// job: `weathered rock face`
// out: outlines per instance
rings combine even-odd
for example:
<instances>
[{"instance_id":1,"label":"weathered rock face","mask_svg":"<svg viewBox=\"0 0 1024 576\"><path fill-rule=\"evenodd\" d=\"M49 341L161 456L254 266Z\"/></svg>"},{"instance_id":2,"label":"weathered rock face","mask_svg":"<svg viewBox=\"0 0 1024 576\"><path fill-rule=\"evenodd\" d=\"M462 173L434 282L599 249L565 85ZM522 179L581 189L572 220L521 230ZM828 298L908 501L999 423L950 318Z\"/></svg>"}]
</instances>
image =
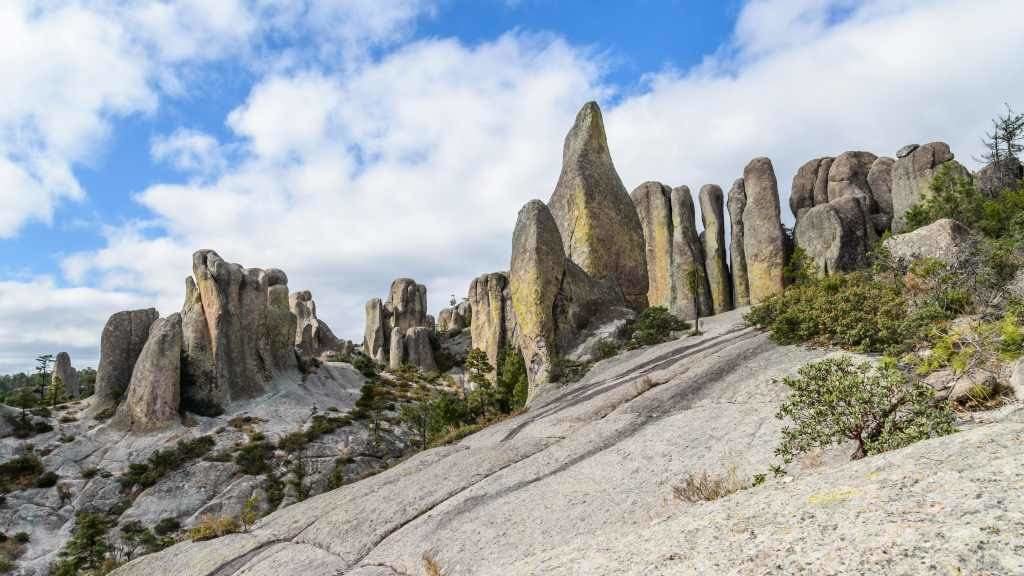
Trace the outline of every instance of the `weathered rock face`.
<instances>
[{"instance_id":1,"label":"weathered rock face","mask_svg":"<svg viewBox=\"0 0 1024 576\"><path fill-rule=\"evenodd\" d=\"M268 328L273 367L278 370L283 370L297 365L295 350L295 341L298 330L298 323L296 315L292 312L289 299L288 285L285 283L268 286Z\"/></svg>"},{"instance_id":2,"label":"weathered rock face","mask_svg":"<svg viewBox=\"0 0 1024 576\"><path fill-rule=\"evenodd\" d=\"M1024 166L1017 158L1009 157L989 164L984 167L975 175L974 179L977 190L990 197L997 195L1002 190L1016 186L1024 177Z\"/></svg>"},{"instance_id":3,"label":"weathered rock face","mask_svg":"<svg viewBox=\"0 0 1024 576\"><path fill-rule=\"evenodd\" d=\"M648 302L650 306L670 306L673 280L671 272L672 266L672 231L671 188L659 182L644 182L631 193L631 198L638 214L644 235L648 270Z\"/></svg>"},{"instance_id":4,"label":"weathered rock face","mask_svg":"<svg viewBox=\"0 0 1024 576\"><path fill-rule=\"evenodd\" d=\"M121 312L112 315L105 325L101 338L101 354L97 374L94 409L98 411L115 406L123 397L130 383L136 361L149 335L150 326L159 316L155 309L146 309Z\"/></svg>"},{"instance_id":5,"label":"weathered rock face","mask_svg":"<svg viewBox=\"0 0 1024 576\"><path fill-rule=\"evenodd\" d=\"M830 167L828 174L828 181L827 196L829 201L859 192L870 197L871 190L868 181L868 174L877 156L869 152L861 151L847 151L835 158Z\"/></svg>"},{"instance_id":6,"label":"weathered rock face","mask_svg":"<svg viewBox=\"0 0 1024 576\"><path fill-rule=\"evenodd\" d=\"M59 380L62 392L67 398L77 399L80 395L80 387L78 374L76 369L72 366L70 356L67 352L59 352L56 357L51 379L55 385Z\"/></svg>"},{"instance_id":7,"label":"weathered rock face","mask_svg":"<svg viewBox=\"0 0 1024 576\"><path fill-rule=\"evenodd\" d=\"M892 182L892 170L895 164L895 159L886 157L879 157L874 162L869 170L867 178L871 196L877 208L877 215L872 219L876 233L881 234L890 228L893 214L893 209L891 188Z\"/></svg>"},{"instance_id":8,"label":"weathered rock face","mask_svg":"<svg viewBox=\"0 0 1024 576\"><path fill-rule=\"evenodd\" d=\"M820 273L825 274L852 270L863 264L868 248L862 209L857 197L845 196L831 202L816 206L806 211L798 221L795 231L796 242L815 263Z\"/></svg>"},{"instance_id":9,"label":"weathered rock face","mask_svg":"<svg viewBox=\"0 0 1024 576\"><path fill-rule=\"evenodd\" d=\"M468 293L468 301L473 311L473 321L470 326L472 337L472 347L485 352L491 365L496 367L502 352L506 346L513 344L510 324L514 324L514 319L508 317L512 311L510 303L511 299L508 276L504 271L480 275L471 282Z\"/></svg>"},{"instance_id":10,"label":"weathered rock face","mask_svg":"<svg viewBox=\"0 0 1024 576\"><path fill-rule=\"evenodd\" d=\"M210 334L200 294L193 278L189 276L186 280L186 297L181 315L182 321L181 403L186 410L200 414L209 415L218 413L222 408L224 397L218 383ZM292 338L290 333L288 339L290 343Z\"/></svg>"},{"instance_id":11,"label":"weathered rock face","mask_svg":"<svg viewBox=\"0 0 1024 576\"><path fill-rule=\"evenodd\" d=\"M589 102L582 108L565 140L561 176L548 204L559 231L567 257L577 263L592 279L609 281L621 291L627 303L638 309L647 306L648 276L643 231L635 209L614 167L609 151L601 111L595 102Z\"/></svg>"},{"instance_id":12,"label":"weathered rock face","mask_svg":"<svg viewBox=\"0 0 1024 576\"><path fill-rule=\"evenodd\" d=\"M520 210L513 237L513 244L509 279L513 304L520 332L519 345L524 358L531 390L550 382L552 365L557 353L555 338L555 301L558 296L565 270L566 257L557 225L546 205L538 200L532 200Z\"/></svg>"},{"instance_id":13,"label":"weathered rock face","mask_svg":"<svg viewBox=\"0 0 1024 576\"><path fill-rule=\"evenodd\" d=\"M176 313L152 323L149 337L135 365L125 401L118 408L118 423L135 432L145 432L173 425L178 419L180 396L180 369L182 346L182 319L180 314Z\"/></svg>"},{"instance_id":14,"label":"weathered rock face","mask_svg":"<svg viewBox=\"0 0 1024 576\"><path fill-rule=\"evenodd\" d=\"M950 219L942 219L914 231L893 236L886 241L884 245L889 252L893 262L899 269L906 270L916 259L929 258L935 259L949 266L955 266L965 260L973 250L974 246L970 230L958 222Z\"/></svg>"},{"instance_id":15,"label":"weathered rock face","mask_svg":"<svg viewBox=\"0 0 1024 576\"><path fill-rule=\"evenodd\" d=\"M437 371L437 366L434 359L433 351L431 342L432 328L424 327L413 327L408 330L404 338L405 360L408 364L416 367L425 372L430 372Z\"/></svg>"},{"instance_id":16,"label":"weathered rock face","mask_svg":"<svg viewBox=\"0 0 1024 576\"><path fill-rule=\"evenodd\" d=\"M747 202L743 212L744 252L746 257L750 302L756 304L783 290L785 257L784 237L781 223L777 182L771 160L762 157L753 159L745 168L743 179Z\"/></svg>"},{"instance_id":17,"label":"weathered rock face","mask_svg":"<svg viewBox=\"0 0 1024 576\"><path fill-rule=\"evenodd\" d=\"M892 169L892 177L891 190L893 209L892 229L894 233L903 232L905 227L905 217L908 210L928 196L931 182L940 166L947 162L952 162L954 157L947 144L942 142L934 142L922 146L910 145L903 147L897 154L897 159ZM960 165L956 164L956 169L967 173Z\"/></svg>"},{"instance_id":18,"label":"weathered rock face","mask_svg":"<svg viewBox=\"0 0 1024 576\"><path fill-rule=\"evenodd\" d=\"M398 329L393 329L390 333L389 344L388 367L392 370L400 369L405 361L405 357L404 334Z\"/></svg>"},{"instance_id":19,"label":"weathered rock face","mask_svg":"<svg viewBox=\"0 0 1024 576\"><path fill-rule=\"evenodd\" d=\"M730 232L731 236L729 256L732 281L734 305L738 307L746 306L750 304L745 254L743 246L744 242L744 234L742 217L746 201L745 187L741 178L736 180L730 190L727 203L730 219Z\"/></svg>"},{"instance_id":20,"label":"weathered rock face","mask_svg":"<svg viewBox=\"0 0 1024 576\"><path fill-rule=\"evenodd\" d=\"M304 357L310 358L317 357L321 350L320 336L319 332L320 323L316 315L316 306L310 291L300 291L289 295L289 306L292 314L296 319L296 330L294 334L294 344L299 353Z\"/></svg>"},{"instance_id":21,"label":"weathered rock face","mask_svg":"<svg viewBox=\"0 0 1024 576\"><path fill-rule=\"evenodd\" d=\"M193 255L193 274L206 322L217 384L208 399L212 404L220 406L232 399L252 398L263 393L271 371L269 336L267 329L268 299L266 279L261 269L246 269L239 265L226 262L213 250L200 250Z\"/></svg>"},{"instance_id":22,"label":"weathered rock face","mask_svg":"<svg viewBox=\"0 0 1024 576\"><path fill-rule=\"evenodd\" d=\"M367 302L365 310L364 353L379 364L385 364L389 342L389 317L381 299L373 298Z\"/></svg>"},{"instance_id":23,"label":"weathered rock face","mask_svg":"<svg viewBox=\"0 0 1024 576\"><path fill-rule=\"evenodd\" d=\"M390 289L388 302L391 322L391 326L398 329L404 334L409 328L428 325L427 310L426 287L417 283L413 280L408 278L402 278L394 280Z\"/></svg>"},{"instance_id":24,"label":"weathered rock face","mask_svg":"<svg viewBox=\"0 0 1024 576\"><path fill-rule=\"evenodd\" d=\"M471 302L467 299L451 307L443 309L439 314L437 321L437 329L441 332L456 332L470 328L472 321L472 309Z\"/></svg>"},{"instance_id":25,"label":"weathered rock face","mask_svg":"<svg viewBox=\"0 0 1024 576\"><path fill-rule=\"evenodd\" d=\"M792 213L798 219L808 210L814 206L828 201L828 173L834 158L828 157L812 159L800 167L793 180L789 202Z\"/></svg>"},{"instance_id":26,"label":"weathered rock face","mask_svg":"<svg viewBox=\"0 0 1024 576\"><path fill-rule=\"evenodd\" d=\"M705 258L705 267L709 284L714 313L716 314L733 309L733 304L730 273L726 261L725 224L723 191L718 185L706 185L701 188L699 195L704 232L703 237L703 246Z\"/></svg>"},{"instance_id":27,"label":"weathered rock face","mask_svg":"<svg viewBox=\"0 0 1024 576\"><path fill-rule=\"evenodd\" d=\"M710 289L704 264L703 247L696 230L695 211L692 196L688 187L682 186L672 189L670 197L671 203L673 232L672 249L672 294L669 309L674 315L686 319L693 319L696 315L707 316L713 312Z\"/></svg>"}]
</instances>

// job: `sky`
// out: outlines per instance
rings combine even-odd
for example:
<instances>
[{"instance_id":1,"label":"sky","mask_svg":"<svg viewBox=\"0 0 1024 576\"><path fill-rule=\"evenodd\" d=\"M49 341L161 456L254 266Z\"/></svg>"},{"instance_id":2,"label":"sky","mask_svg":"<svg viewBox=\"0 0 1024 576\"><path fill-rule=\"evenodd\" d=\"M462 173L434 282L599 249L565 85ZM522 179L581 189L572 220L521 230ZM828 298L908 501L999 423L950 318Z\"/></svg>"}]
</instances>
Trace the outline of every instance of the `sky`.
<instances>
[{"instance_id":1,"label":"sky","mask_svg":"<svg viewBox=\"0 0 1024 576\"><path fill-rule=\"evenodd\" d=\"M562 142L580 106L596 99L604 111L612 157L627 189L653 179L674 186L729 185L753 156L771 157L785 204L795 169L808 159L858 149L891 156L904 144L946 140L962 163L975 170L984 132L1006 103L1024 109L1024 3L1019 0L561 0L4 0L0 8L0 217L0 373L32 369L37 354L69 351L76 366L96 366L102 324L115 311L154 306L164 315L180 310L193 251L207 247L244 266L285 269L292 290L311 289L320 315L338 334L360 342L365 300L385 295L393 278L411 277L426 285L434 314L479 274L507 269L516 214L526 200L550 197L560 170Z\"/></svg>"}]
</instances>

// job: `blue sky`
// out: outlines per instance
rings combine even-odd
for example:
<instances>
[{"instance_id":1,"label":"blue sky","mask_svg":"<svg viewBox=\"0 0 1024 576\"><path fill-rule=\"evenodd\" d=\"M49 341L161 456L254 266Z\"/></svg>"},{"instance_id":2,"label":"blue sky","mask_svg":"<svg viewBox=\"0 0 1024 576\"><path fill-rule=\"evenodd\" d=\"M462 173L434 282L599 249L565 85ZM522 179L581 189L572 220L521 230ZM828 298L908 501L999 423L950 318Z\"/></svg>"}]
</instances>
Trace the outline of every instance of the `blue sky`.
<instances>
[{"instance_id":1,"label":"blue sky","mask_svg":"<svg viewBox=\"0 0 1024 576\"><path fill-rule=\"evenodd\" d=\"M392 277L411 276L427 284L434 313L451 293L464 294L472 276L506 267L515 211L529 198L547 198L557 177L562 139L580 105L596 98L605 111L613 157L628 189L650 179L676 185L729 184L754 155L773 158L784 199L796 166L811 158L859 148L890 156L902 144L945 139L968 166L988 121L1005 101L1023 106L1024 80L1016 54L1024 47L1024 6L1010 0L730 0L726 1L380 0L262 1L11 0L0 7L0 31L14 50L0 65L4 94L0 95L0 372L27 369L36 353L69 350L78 365L95 365L100 330L107 316L119 309L155 305L165 314L179 308L192 250L209 247L246 266L284 268L294 289L312 289L322 316L340 333L358 340L363 301L385 293Z\"/></svg>"}]
</instances>

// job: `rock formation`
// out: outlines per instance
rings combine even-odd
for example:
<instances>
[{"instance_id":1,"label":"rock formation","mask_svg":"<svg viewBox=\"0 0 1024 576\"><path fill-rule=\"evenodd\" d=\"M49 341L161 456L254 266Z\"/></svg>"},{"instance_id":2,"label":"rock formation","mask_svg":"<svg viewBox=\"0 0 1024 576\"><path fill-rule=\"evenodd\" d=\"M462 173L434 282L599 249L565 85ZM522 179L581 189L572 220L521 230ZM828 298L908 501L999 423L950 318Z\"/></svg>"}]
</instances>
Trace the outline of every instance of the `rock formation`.
<instances>
[{"instance_id":1,"label":"rock formation","mask_svg":"<svg viewBox=\"0 0 1024 576\"><path fill-rule=\"evenodd\" d=\"M955 266L965 260L972 252L974 245L970 230L955 220L941 219L929 225L910 232L893 236L886 241L884 245L897 268L906 271L915 260L922 258L929 258L937 260L948 266Z\"/></svg>"},{"instance_id":2,"label":"rock formation","mask_svg":"<svg viewBox=\"0 0 1024 576\"><path fill-rule=\"evenodd\" d=\"M974 179L977 190L987 196L993 197L1003 190L1018 185L1024 178L1024 167L1018 159L1012 156L1007 158L991 162L976 173Z\"/></svg>"},{"instance_id":3,"label":"rock formation","mask_svg":"<svg viewBox=\"0 0 1024 576\"><path fill-rule=\"evenodd\" d=\"M539 387L558 377L556 359L571 348L588 323L603 315L614 305L623 303L621 293L615 285L595 280L566 256L555 220L545 204L537 199L526 204L520 211L514 233L510 275L511 296L519 331L518 342L525 361L531 394Z\"/></svg>"},{"instance_id":4,"label":"rock formation","mask_svg":"<svg viewBox=\"0 0 1024 576\"><path fill-rule=\"evenodd\" d=\"M432 327L420 326L422 327L413 327L408 330L404 338L405 353L404 351L405 361L409 364L415 366L426 372L436 371L437 367L434 358L431 340L432 335L434 331Z\"/></svg>"},{"instance_id":5,"label":"rock formation","mask_svg":"<svg viewBox=\"0 0 1024 576\"><path fill-rule=\"evenodd\" d=\"M268 316L267 320L272 358L272 364L276 370L286 369L297 365L295 348L297 335L300 331L298 327L298 320L291 307L287 283L287 278L282 275L273 277L276 284L268 285Z\"/></svg>"},{"instance_id":6,"label":"rock formation","mask_svg":"<svg viewBox=\"0 0 1024 576\"><path fill-rule=\"evenodd\" d=\"M437 328L439 332L455 332L467 329L472 325L472 305L470 300L466 299L448 308L443 309L439 314L437 321Z\"/></svg>"},{"instance_id":7,"label":"rock formation","mask_svg":"<svg viewBox=\"0 0 1024 576\"><path fill-rule=\"evenodd\" d=\"M793 181L789 203L792 212L798 220L804 212L817 204L822 204L828 202L828 174L834 158L828 157L812 159L800 167Z\"/></svg>"},{"instance_id":8,"label":"rock formation","mask_svg":"<svg viewBox=\"0 0 1024 576\"><path fill-rule=\"evenodd\" d=\"M693 319L696 315L707 316L713 313L710 288L708 283L702 244L697 233L695 211L691 193L687 185L673 188L670 196L672 215L672 268L671 273L673 289L669 309L676 316L686 319Z\"/></svg>"},{"instance_id":9,"label":"rock formation","mask_svg":"<svg viewBox=\"0 0 1024 576\"><path fill-rule=\"evenodd\" d=\"M743 179L741 178L736 180L730 190L727 203L730 219L730 233L731 237L729 255L732 281L734 306L739 307L746 306L750 304L746 262L746 258L744 250L744 233L742 217L746 202L746 197Z\"/></svg>"},{"instance_id":10,"label":"rock formation","mask_svg":"<svg viewBox=\"0 0 1024 576\"><path fill-rule=\"evenodd\" d=\"M116 406L121 400L130 383L136 361L144 346L149 335L150 326L160 316L154 308L116 313L109 318L103 330L100 347L100 357L95 388L93 409L98 412Z\"/></svg>"},{"instance_id":11,"label":"rock formation","mask_svg":"<svg viewBox=\"0 0 1024 576\"><path fill-rule=\"evenodd\" d=\"M857 198L853 196L844 196L826 204L815 206L804 212L798 221L795 232L796 242L815 263L820 273L825 274L853 270L863 264L868 250L868 240L866 236L862 207Z\"/></svg>"},{"instance_id":12,"label":"rock formation","mask_svg":"<svg viewBox=\"0 0 1024 576\"><path fill-rule=\"evenodd\" d=\"M648 276L643 231L635 209L615 169L609 151L601 111L596 103L588 102L580 111L565 140L561 175L548 204L559 231L567 257L594 279L609 281L621 291L626 302L637 310L647 306Z\"/></svg>"},{"instance_id":13,"label":"rock formation","mask_svg":"<svg viewBox=\"0 0 1024 576\"><path fill-rule=\"evenodd\" d=\"M289 294L287 301L291 316L295 319L294 340L295 348L301 356L308 358L316 358L329 351L338 351L342 343L333 333L327 324L317 317L316 306L311 293L307 290Z\"/></svg>"},{"instance_id":14,"label":"rock formation","mask_svg":"<svg viewBox=\"0 0 1024 576\"><path fill-rule=\"evenodd\" d=\"M731 310L733 306L731 280L726 258L724 201L722 188L716 185L705 185L700 189L699 198L704 229L703 238L703 249L705 257L705 268L708 280L713 308L715 314Z\"/></svg>"},{"instance_id":15,"label":"rock formation","mask_svg":"<svg viewBox=\"0 0 1024 576\"><path fill-rule=\"evenodd\" d=\"M895 164L895 159L887 157L878 157L871 166L867 178L871 196L877 207L877 214L873 217L874 231L880 235L891 228L893 214L893 208L891 188L892 184L892 170Z\"/></svg>"},{"instance_id":16,"label":"rock formation","mask_svg":"<svg viewBox=\"0 0 1024 576\"><path fill-rule=\"evenodd\" d=\"M745 168L743 177L746 200L743 213L744 251L746 259L750 302L756 304L784 289L785 248L783 231L781 222L777 182L771 161L767 158L754 158Z\"/></svg>"},{"instance_id":17,"label":"rock formation","mask_svg":"<svg viewBox=\"0 0 1024 576\"><path fill-rule=\"evenodd\" d=\"M120 404L117 414L118 423L136 432L150 431L175 423L178 419L180 396L180 370L182 351L182 316L176 313L166 318L156 320L152 324L149 337L135 365L125 401Z\"/></svg>"},{"instance_id":18,"label":"rock formation","mask_svg":"<svg viewBox=\"0 0 1024 576\"><path fill-rule=\"evenodd\" d=\"M366 318L363 349L366 354L380 364L398 370L405 362L427 371L437 368L432 356L427 362L422 353L415 359L417 363L410 362L407 353L406 337L412 328L425 327L433 330L435 324L432 317L427 314L426 287L409 278L398 278L391 285L387 302L383 302L379 299L371 299L366 306Z\"/></svg>"},{"instance_id":19,"label":"rock formation","mask_svg":"<svg viewBox=\"0 0 1024 576\"><path fill-rule=\"evenodd\" d=\"M928 196L931 182L940 167L947 162L956 171L965 176L969 175L966 169L956 162L948 144L941 142L935 142L920 146L914 144L902 147L897 154L897 159L892 169L892 178L891 189L893 209L892 229L895 234L905 230L905 219L907 211Z\"/></svg>"},{"instance_id":20,"label":"rock formation","mask_svg":"<svg viewBox=\"0 0 1024 576\"><path fill-rule=\"evenodd\" d=\"M861 151L848 151L841 154L833 160L828 173L827 199L831 201L842 197L859 193L870 196L871 190L868 181L868 174L877 156L869 152Z\"/></svg>"},{"instance_id":21,"label":"rock formation","mask_svg":"<svg viewBox=\"0 0 1024 576\"><path fill-rule=\"evenodd\" d=\"M472 336L472 347L485 352L491 365L497 368L502 352L506 347L514 344L514 336L516 324L515 315L512 305L508 274L503 271L480 275L471 282L468 293L468 300L473 311L473 321L470 327Z\"/></svg>"},{"instance_id":22,"label":"rock formation","mask_svg":"<svg viewBox=\"0 0 1024 576\"><path fill-rule=\"evenodd\" d=\"M56 355L53 371L51 378L51 382L55 384L60 381L61 391L64 396L71 399L77 399L80 395L80 385L77 370L72 366L70 356L67 352L61 352Z\"/></svg>"},{"instance_id":23,"label":"rock formation","mask_svg":"<svg viewBox=\"0 0 1024 576\"><path fill-rule=\"evenodd\" d=\"M644 235L648 273L648 302L650 306L670 307L673 280L671 272L672 266L672 231L671 188L659 182L645 182L636 188L630 195L637 212Z\"/></svg>"}]
</instances>

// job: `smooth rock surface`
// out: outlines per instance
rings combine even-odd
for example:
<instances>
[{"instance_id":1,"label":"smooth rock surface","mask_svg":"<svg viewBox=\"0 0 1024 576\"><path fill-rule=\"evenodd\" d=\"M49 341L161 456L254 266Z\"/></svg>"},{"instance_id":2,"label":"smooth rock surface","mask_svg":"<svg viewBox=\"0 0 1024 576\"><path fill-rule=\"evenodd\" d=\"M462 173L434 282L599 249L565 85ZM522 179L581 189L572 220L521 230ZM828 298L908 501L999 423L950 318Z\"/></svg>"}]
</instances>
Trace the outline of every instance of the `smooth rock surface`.
<instances>
[{"instance_id":1,"label":"smooth rock surface","mask_svg":"<svg viewBox=\"0 0 1024 576\"><path fill-rule=\"evenodd\" d=\"M423 452L385 473L292 506L263 519L251 532L200 543L186 542L122 566L114 575L267 576L294 574L402 575L420 573L423 553L430 552L447 573L460 575L713 574L861 575L933 573L932 567L965 574L1015 574L1024 569L1024 552L1015 542L1024 518L1024 493L1014 488L1024 481L1024 420L1018 412L1006 420L853 462L833 458L792 464L786 477L712 502L686 503L674 499L672 488L690 474L723 473L732 466L744 480L769 469L782 424L773 415L787 392L777 380L826 352L773 345L767 336L742 326L740 310L706 319L704 335L631 352L599 363L580 383L540 391L528 411L468 437L460 443Z\"/></svg>"},{"instance_id":2,"label":"smooth rock surface","mask_svg":"<svg viewBox=\"0 0 1024 576\"><path fill-rule=\"evenodd\" d=\"M473 312L473 323L469 326L472 337L472 347L485 352L491 365L496 367L500 356L505 347L512 344L509 326L514 320L508 317L511 307L510 303L511 297L508 274L503 271L480 275L471 282L468 291L468 303Z\"/></svg>"},{"instance_id":3,"label":"smooth rock surface","mask_svg":"<svg viewBox=\"0 0 1024 576\"><path fill-rule=\"evenodd\" d=\"M864 264L868 248L865 222L861 204L855 196L845 196L825 204L816 206L806 211L797 223L795 234L796 243L815 264L822 275L854 270Z\"/></svg>"},{"instance_id":4,"label":"smooth rock surface","mask_svg":"<svg viewBox=\"0 0 1024 576\"><path fill-rule=\"evenodd\" d=\"M672 215L672 292L669 309L672 314L684 319L694 319L697 315L706 316L712 314L713 308L710 288L704 263L703 247L696 229L695 210L692 195L687 186L673 188L670 195Z\"/></svg>"},{"instance_id":5,"label":"smooth rock surface","mask_svg":"<svg viewBox=\"0 0 1024 576\"><path fill-rule=\"evenodd\" d=\"M644 182L631 193L631 198L638 214L644 235L649 284L647 296L649 305L669 307L671 302L673 278L672 273L672 245L673 231L671 201L671 188L659 182Z\"/></svg>"},{"instance_id":6,"label":"smooth rock surface","mask_svg":"<svg viewBox=\"0 0 1024 576\"><path fill-rule=\"evenodd\" d=\"M914 261L923 258L933 258L949 266L956 266L973 252L973 243L970 230L958 222L950 219L943 219L911 232L892 236L884 243L894 263L901 270L907 270Z\"/></svg>"},{"instance_id":7,"label":"smooth rock surface","mask_svg":"<svg viewBox=\"0 0 1024 576\"><path fill-rule=\"evenodd\" d=\"M906 211L929 195L929 186L940 165L953 160L954 156L945 142L934 142L921 146L913 145L902 148L892 169L891 178L891 191L893 207L892 231L898 233L904 232Z\"/></svg>"}]
</instances>

